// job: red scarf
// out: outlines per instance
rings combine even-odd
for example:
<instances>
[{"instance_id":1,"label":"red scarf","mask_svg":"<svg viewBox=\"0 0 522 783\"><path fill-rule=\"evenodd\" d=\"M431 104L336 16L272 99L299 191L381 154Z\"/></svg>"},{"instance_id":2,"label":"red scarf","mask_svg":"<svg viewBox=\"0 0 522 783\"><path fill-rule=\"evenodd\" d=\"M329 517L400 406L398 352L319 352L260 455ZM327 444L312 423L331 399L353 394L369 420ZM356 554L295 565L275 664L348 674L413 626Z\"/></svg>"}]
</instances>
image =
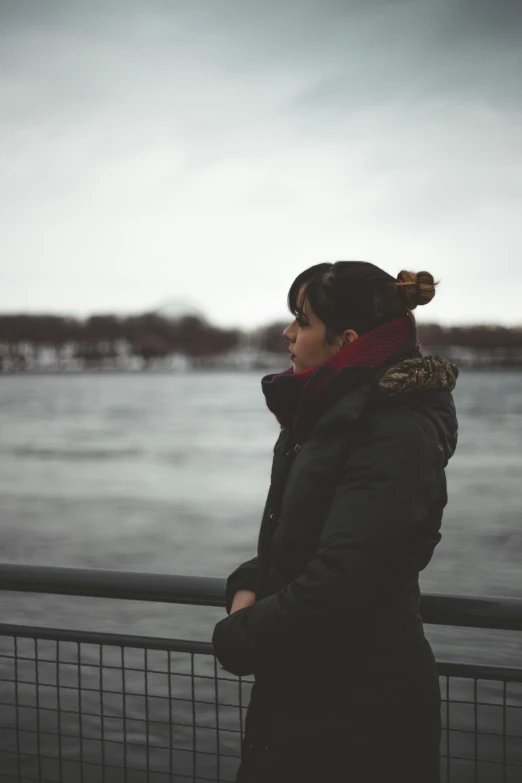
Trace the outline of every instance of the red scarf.
<instances>
[{"instance_id":1,"label":"red scarf","mask_svg":"<svg viewBox=\"0 0 522 783\"><path fill-rule=\"evenodd\" d=\"M403 359L418 356L420 347L417 337L417 328L409 317L401 317L379 326L347 344L320 366L296 373L290 368L280 373L265 375L261 381L268 408L272 411L283 428L292 429L294 442L301 443L310 435L321 413L332 399L363 383L379 368L392 365Z\"/></svg>"}]
</instances>

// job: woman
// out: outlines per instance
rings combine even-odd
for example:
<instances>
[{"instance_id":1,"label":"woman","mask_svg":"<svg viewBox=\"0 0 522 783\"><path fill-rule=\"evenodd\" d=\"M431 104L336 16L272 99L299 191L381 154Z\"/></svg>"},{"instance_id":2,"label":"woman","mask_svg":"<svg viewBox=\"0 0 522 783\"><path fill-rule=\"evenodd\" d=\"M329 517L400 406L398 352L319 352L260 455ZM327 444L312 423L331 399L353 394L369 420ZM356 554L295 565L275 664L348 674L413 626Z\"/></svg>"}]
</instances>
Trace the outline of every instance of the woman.
<instances>
[{"instance_id":1,"label":"woman","mask_svg":"<svg viewBox=\"0 0 522 783\"><path fill-rule=\"evenodd\" d=\"M282 426L274 450L271 483L259 533L257 556L238 567L226 581L226 618L217 623L212 638L215 654L225 670L237 675L255 674L236 783L291 783L347 781L355 783L435 783L439 781L440 693L436 663L420 617L419 572L426 567L441 536L439 529L447 500L445 468L457 445L457 421L452 393L458 374L458 367L441 356L422 356L412 309L433 299L436 284L431 273L402 271L396 279L368 262L319 263L298 276L289 290L288 303L295 320L284 330L294 367L261 379L267 405Z\"/></svg>"}]
</instances>

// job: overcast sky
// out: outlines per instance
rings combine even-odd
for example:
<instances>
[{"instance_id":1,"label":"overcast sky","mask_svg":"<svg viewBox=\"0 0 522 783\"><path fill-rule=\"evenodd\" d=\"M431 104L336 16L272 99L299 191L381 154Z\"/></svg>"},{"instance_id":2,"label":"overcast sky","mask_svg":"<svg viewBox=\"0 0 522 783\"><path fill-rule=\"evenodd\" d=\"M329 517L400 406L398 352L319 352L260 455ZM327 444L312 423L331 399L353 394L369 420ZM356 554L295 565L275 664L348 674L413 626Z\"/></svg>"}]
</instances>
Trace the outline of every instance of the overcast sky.
<instances>
[{"instance_id":1,"label":"overcast sky","mask_svg":"<svg viewBox=\"0 0 522 783\"><path fill-rule=\"evenodd\" d=\"M316 262L354 259L371 261L395 276L401 269L430 270L441 282L434 302L416 311L421 322L522 324L522 2L515 0L134 0L0 0L0 256L1 260L0 311L53 311L83 316L91 313L144 311L177 299L199 306L216 324L252 326L286 316L286 293L296 274Z\"/></svg>"}]
</instances>

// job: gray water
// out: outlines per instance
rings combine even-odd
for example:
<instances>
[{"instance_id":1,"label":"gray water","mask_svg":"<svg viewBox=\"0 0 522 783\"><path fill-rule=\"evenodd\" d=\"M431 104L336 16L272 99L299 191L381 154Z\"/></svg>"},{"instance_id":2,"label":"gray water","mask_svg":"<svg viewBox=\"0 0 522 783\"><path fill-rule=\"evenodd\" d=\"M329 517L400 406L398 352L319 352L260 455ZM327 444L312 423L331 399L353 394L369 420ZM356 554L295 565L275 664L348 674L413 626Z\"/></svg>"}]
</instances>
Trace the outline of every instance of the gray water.
<instances>
[{"instance_id":1,"label":"gray water","mask_svg":"<svg viewBox=\"0 0 522 783\"><path fill-rule=\"evenodd\" d=\"M260 385L261 373L147 374L44 376L5 376L0 378L0 562L89 567L225 577L241 562L254 555L261 516L268 487L272 450L280 426L266 407ZM421 591L521 597L522 509L522 374L515 372L491 372L462 370L454 393L459 421L459 444L447 470L449 501L443 520L442 538L428 567L421 575ZM10 593L2 596L2 622L209 640L215 623L225 615L223 609ZM424 626L437 659L511 665L521 665L520 634Z\"/></svg>"}]
</instances>

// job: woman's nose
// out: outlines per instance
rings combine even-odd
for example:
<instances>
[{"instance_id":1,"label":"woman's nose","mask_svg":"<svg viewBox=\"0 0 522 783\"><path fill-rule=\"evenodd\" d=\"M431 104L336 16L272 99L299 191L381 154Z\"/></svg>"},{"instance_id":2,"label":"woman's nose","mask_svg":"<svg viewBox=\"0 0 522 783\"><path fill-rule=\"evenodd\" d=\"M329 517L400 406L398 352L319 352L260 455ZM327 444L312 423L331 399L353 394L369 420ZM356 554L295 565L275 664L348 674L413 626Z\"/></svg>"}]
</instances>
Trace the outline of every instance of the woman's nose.
<instances>
[{"instance_id":1,"label":"woman's nose","mask_svg":"<svg viewBox=\"0 0 522 783\"><path fill-rule=\"evenodd\" d=\"M291 335L290 331L291 329L291 325L288 325L284 330L282 334L283 334L283 337L291 342Z\"/></svg>"}]
</instances>

